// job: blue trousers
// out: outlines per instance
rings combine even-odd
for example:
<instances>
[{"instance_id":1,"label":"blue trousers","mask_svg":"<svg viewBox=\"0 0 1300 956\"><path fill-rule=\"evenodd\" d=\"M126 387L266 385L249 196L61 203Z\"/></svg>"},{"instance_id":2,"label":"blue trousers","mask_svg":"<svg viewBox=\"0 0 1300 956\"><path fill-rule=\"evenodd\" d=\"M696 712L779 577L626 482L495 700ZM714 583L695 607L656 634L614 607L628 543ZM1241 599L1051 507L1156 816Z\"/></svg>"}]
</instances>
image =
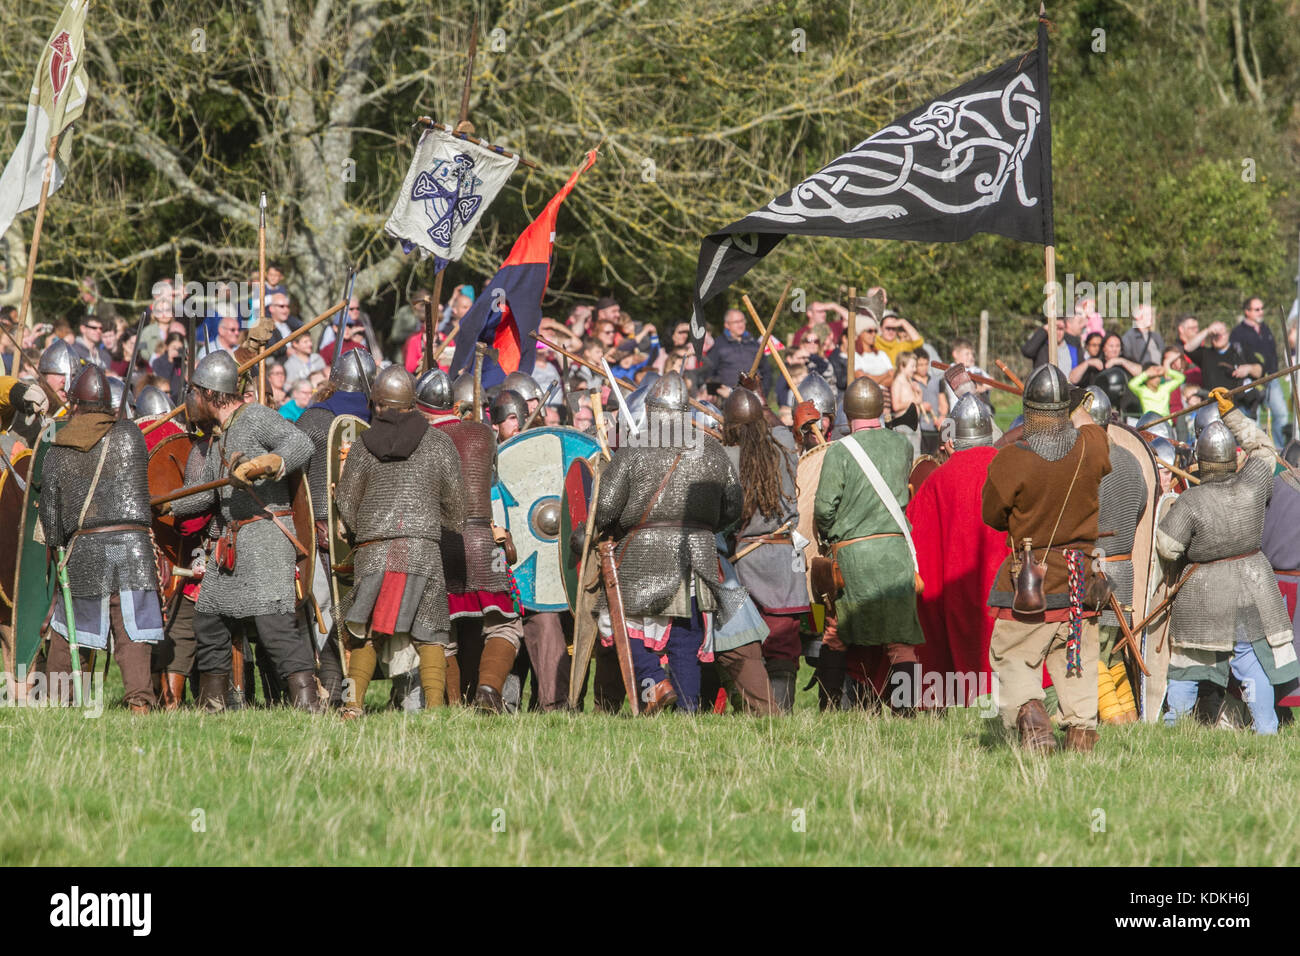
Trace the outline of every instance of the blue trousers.
<instances>
[{"instance_id":1,"label":"blue trousers","mask_svg":"<svg viewBox=\"0 0 1300 956\"><path fill-rule=\"evenodd\" d=\"M1277 733L1278 727L1274 690L1250 642L1237 641L1229 662L1231 671L1242 685L1243 698L1251 712L1256 733L1268 735ZM1171 725L1180 717L1191 712L1198 697L1198 681L1170 680L1168 686L1166 700L1169 708L1165 716L1165 723Z\"/></svg>"},{"instance_id":2,"label":"blue trousers","mask_svg":"<svg viewBox=\"0 0 1300 956\"><path fill-rule=\"evenodd\" d=\"M698 710L701 681L700 663L697 654L704 637L704 620L696 604L692 600L692 614L690 618L673 617L665 652L668 659L667 672L660 662L660 656L645 647L644 642L633 640L630 646L637 683L644 703L655 685L666 678L671 681L678 698L677 708L692 712Z\"/></svg>"},{"instance_id":3,"label":"blue trousers","mask_svg":"<svg viewBox=\"0 0 1300 956\"><path fill-rule=\"evenodd\" d=\"M1270 411L1272 439L1276 448L1280 449L1285 445L1282 429L1288 422L1288 413L1287 402L1282 390L1281 382L1275 379L1267 384L1265 391L1265 401Z\"/></svg>"}]
</instances>

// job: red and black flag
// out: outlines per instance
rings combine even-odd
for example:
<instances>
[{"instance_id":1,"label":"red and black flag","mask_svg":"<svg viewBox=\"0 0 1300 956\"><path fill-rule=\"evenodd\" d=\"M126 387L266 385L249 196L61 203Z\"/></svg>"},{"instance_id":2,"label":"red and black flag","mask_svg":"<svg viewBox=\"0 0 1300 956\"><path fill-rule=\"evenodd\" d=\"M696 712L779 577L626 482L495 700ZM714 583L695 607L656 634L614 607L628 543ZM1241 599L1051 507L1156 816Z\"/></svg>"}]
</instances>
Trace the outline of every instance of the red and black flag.
<instances>
[{"instance_id":1,"label":"red and black flag","mask_svg":"<svg viewBox=\"0 0 1300 956\"><path fill-rule=\"evenodd\" d=\"M874 134L763 207L703 240L697 270L694 325L703 336L700 308L754 266L788 235L913 240L927 242L964 240L977 233L992 233L1023 241L1054 245L1046 21L1040 17L1037 47L910 112Z\"/></svg>"},{"instance_id":2,"label":"red and black flag","mask_svg":"<svg viewBox=\"0 0 1300 956\"><path fill-rule=\"evenodd\" d=\"M504 263L462 319L451 366L453 377L473 366L475 343L482 341L498 351L496 362L489 358L484 362L483 385L489 387L499 384L507 374L518 371L532 374L536 354L528 335L538 329L542 316L541 304L549 276L558 210L581 174L591 168L598 155L594 148L538 216L520 235Z\"/></svg>"}]
</instances>

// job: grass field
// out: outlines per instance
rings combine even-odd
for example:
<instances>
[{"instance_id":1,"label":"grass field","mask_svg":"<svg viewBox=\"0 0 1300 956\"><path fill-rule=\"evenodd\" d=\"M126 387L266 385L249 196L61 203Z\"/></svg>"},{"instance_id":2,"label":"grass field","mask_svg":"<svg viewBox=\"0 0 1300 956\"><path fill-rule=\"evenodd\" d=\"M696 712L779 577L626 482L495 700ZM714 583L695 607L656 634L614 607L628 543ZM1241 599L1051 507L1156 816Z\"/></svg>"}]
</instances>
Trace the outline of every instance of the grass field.
<instances>
[{"instance_id":1,"label":"grass field","mask_svg":"<svg viewBox=\"0 0 1300 956\"><path fill-rule=\"evenodd\" d=\"M113 707L93 721L73 712L0 708L0 743L5 784L0 800L0 865L499 864L994 864L1251 865L1300 863L1300 730L1269 739L1194 726L1104 729L1096 754L1025 761L976 710L909 720L853 714L818 715L810 694L801 694L797 715L783 719L670 715L646 721L594 715L536 714L494 719L459 710L414 716L378 712L352 724L285 711L250 711L207 718L190 711L135 719Z\"/></svg>"}]
</instances>

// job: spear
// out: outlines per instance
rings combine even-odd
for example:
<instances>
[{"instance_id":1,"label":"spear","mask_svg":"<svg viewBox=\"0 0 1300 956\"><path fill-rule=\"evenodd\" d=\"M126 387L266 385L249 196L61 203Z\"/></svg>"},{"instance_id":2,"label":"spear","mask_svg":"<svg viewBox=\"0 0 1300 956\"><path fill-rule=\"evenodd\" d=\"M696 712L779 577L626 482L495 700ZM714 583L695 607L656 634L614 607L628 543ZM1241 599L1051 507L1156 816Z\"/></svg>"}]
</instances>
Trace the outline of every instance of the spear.
<instances>
[{"instance_id":1,"label":"spear","mask_svg":"<svg viewBox=\"0 0 1300 956\"><path fill-rule=\"evenodd\" d=\"M259 327L264 323L267 304L266 275L266 211L267 199L266 192L262 190L259 201L259 287L258 320ZM266 373L264 364L258 363L258 401L263 405L266 401ZM267 330L269 340L269 330Z\"/></svg>"},{"instance_id":2,"label":"spear","mask_svg":"<svg viewBox=\"0 0 1300 956\"><path fill-rule=\"evenodd\" d=\"M802 404L802 396L794 382L782 357L778 350L773 350L772 356L797 403ZM765 335L770 331L765 329L754 307L747 294L742 295L742 301L759 331ZM818 422L811 425L820 445L826 445L827 441Z\"/></svg>"},{"instance_id":3,"label":"spear","mask_svg":"<svg viewBox=\"0 0 1300 956\"><path fill-rule=\"evenodd\" d=\"M973 373L967 372L972 381L977 383L982 384L1019 396L1023 395L1023 385L1019 388L990 378ZM946 371L952 366L941 362L932 362L932 367L940 371Z\"/></svg>"},{"instance_id":4,"label":"spear","mask_svg":"<svg viewBox=\"0 0 1300 956\"><path fill-rule=\"evenodd\" d=\"M347 299L307 322L276 343L266 348L238 367L238 373L242 374L267 357L330 318L341 309L345 308ZM147 435L167 421L184 412L185 406L183 402L143 429L142 434Z\"/></svg>"},{"instance_id":5,"label":"spear","mask_svg":"<svg viewBox=\"0 0 1300 956\"><path fill-rule=\"evenodd\" d=\"M748 377L752 379L756 375L776 321L785 302L793 283L793 279L788 280L770 320L767 329L763 331L759 346L751 366Z\"/></svg>"},{"instance_id":6,"label":"spear","mask_svg":"<svg viewBox=\"0 0 1300 956\"><path fill-rule=\"evenodd\" d=\"M605 373L602 369L547 339L536 332L529 332L530 336L536 340L570 361L595 372L603 378ZM724 422L723 416L694 398L689 400L691 407L706 414L718 422ZM636 386L621 379L614 378L615 382L626 391L633 391Z\"/></svg>"},{"instance_id":7,"label":"spear","mask_svg":"<svg viewBox=\"0 0 1300 956\"><path fill-rule=\"evenodd\" d=\"M1233 397L1242 393L1249 389L1257 387L1280 377L1291 374L1300 369L1300 362L1264 376L1227 391L1226 397ZM1198 403L1187 407L1147 423L1145 427L1149 429L1153 426L1199 410L1203 408L1216 403L1218 399L1210 398Z\"/></svg>"},{"instance_id":8,"label":"spear","mask_svg":"<svg viewBox=\"0 0 1300 956\"><path fill-rule=\"evenodd\" d=\"M345 297L343 301L344 307L339 317L335 332L334 357L336 361L341 358L341 354L347 318L354 289L357 273L355 266L350 272L346 287Z\"/></svg>"},{"instance_id":9,"label":"spear","mask_svg":"<svg viewBox=\"0 0 1300 956\"><path fill-rule=\"evenodd\" d=\"M147 310L143 310L138 323L131 356L127 369L122 398L117 413L119 420L125 418L132 385L131 381L139 354L140 344L140 339L144 326L149 314Z\"/></svg>"}]
</instances>

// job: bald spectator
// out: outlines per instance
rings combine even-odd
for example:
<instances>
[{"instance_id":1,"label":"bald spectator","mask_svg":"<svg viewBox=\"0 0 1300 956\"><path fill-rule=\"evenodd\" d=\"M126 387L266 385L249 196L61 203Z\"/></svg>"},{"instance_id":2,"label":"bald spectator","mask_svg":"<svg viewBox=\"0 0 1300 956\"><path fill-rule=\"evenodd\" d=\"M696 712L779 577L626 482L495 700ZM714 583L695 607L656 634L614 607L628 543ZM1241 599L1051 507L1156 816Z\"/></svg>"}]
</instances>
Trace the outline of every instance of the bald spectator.
<instances>
[{"instance_id":1,"label":"bald spectator","mask_svg":"<svg viewBox=\"0 0 1300 956\"><path fill-rule=\"evenodd\" d=\"M1154 309L1149 305L1139 305L1134 310L1132 327L1122 335L1122 351L1123 357L1144 367L1159 365L1164 351L1164 340L1154 326L1155 316Z\"/></svg>"}]
</instances>

